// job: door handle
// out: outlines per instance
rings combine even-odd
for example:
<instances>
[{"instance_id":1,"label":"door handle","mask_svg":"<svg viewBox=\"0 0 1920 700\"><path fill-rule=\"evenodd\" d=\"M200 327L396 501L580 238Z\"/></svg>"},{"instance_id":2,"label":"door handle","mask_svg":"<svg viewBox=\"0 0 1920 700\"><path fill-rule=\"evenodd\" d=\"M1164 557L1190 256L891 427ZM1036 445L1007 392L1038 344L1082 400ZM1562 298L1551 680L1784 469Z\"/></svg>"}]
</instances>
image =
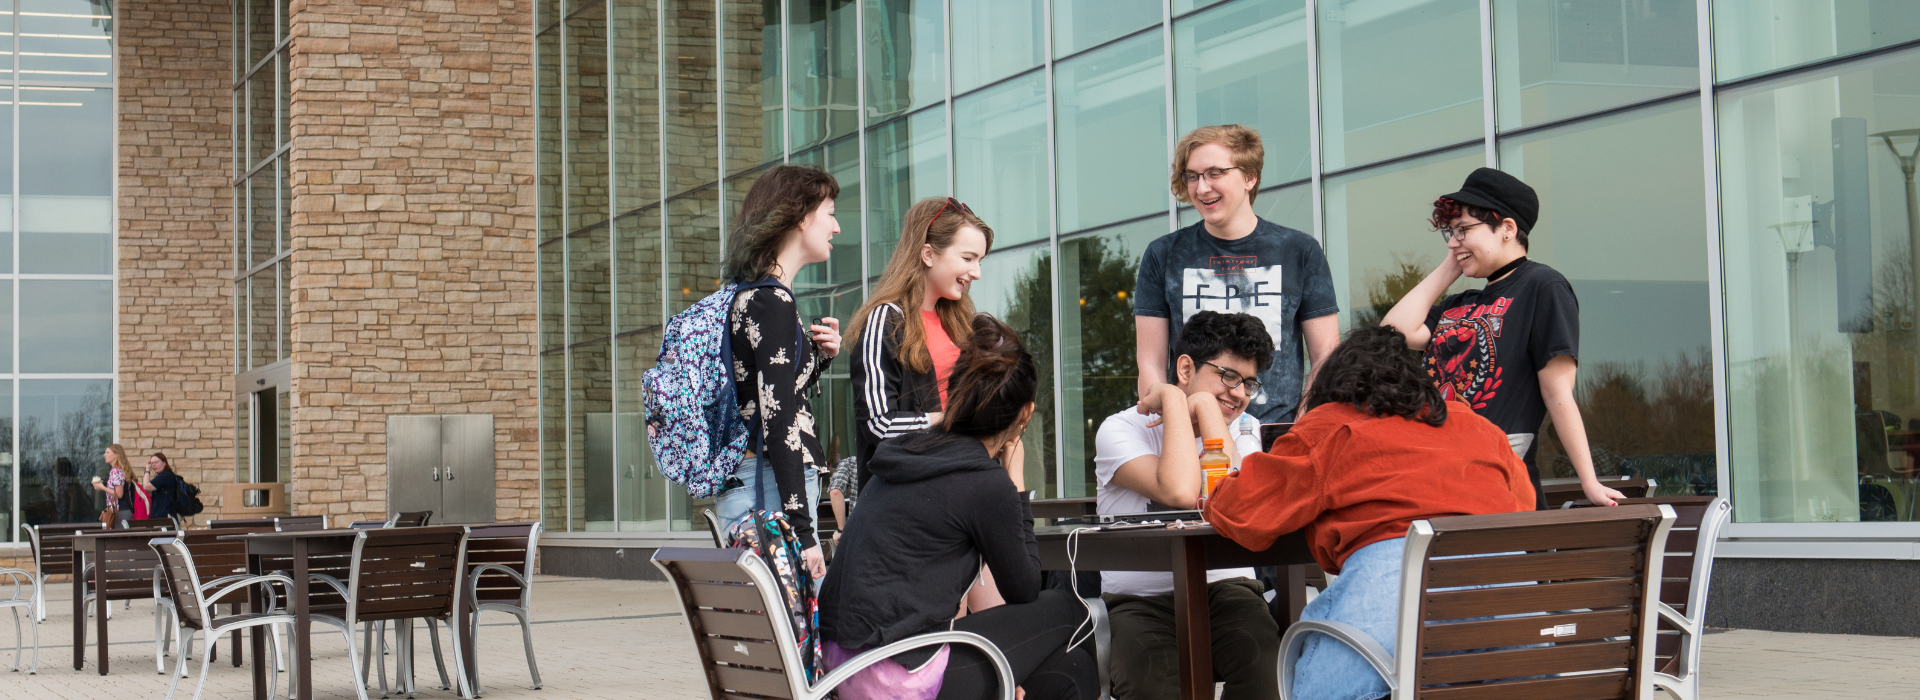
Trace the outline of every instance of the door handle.
<instances>
[{"instance_id":1,"label":"door handle","mask_svg":"<svg viewBox=\"0 0 1920 700\"><path fill-rule=\"evenodd\" d=\"M438 468L434 468L430 470L432 475L432 480L436 481L440 481L440 472Z\"/></svg>"},{"instance_id":2,"label":"door handle","mask_svg":"<svg viewBox=\"0 0 1920 700\"><path fill-rule=\"evenodd\" d=\"M446 480L451 481L455 478L453 469L449 466L444 467L446 475Z\"/></svg>"}]
</instances>

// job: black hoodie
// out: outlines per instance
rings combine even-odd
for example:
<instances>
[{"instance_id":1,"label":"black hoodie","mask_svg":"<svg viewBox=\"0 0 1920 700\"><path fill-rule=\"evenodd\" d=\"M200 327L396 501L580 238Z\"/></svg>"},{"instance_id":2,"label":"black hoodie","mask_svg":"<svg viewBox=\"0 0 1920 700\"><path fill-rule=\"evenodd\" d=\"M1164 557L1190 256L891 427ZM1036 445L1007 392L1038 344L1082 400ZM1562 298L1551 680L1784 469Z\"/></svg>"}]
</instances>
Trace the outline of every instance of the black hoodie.
<instances>
[{"instance_id":1,"label":"black hoodie","mask_svg":"<svg viewBox=\"0 0 1920 700\"><path fill-rule=\"evenodd\" d=\"M999 591L1009 604L1035 601L1041 589L1040 562L1027 498L1015 489L1004 468L990 456L979 439L932 432L912 434L881 443L869 465L873 479L861 491L860 508L851 516L820 596L822 637L847 649L871 648L948 627L982 563L991 567Z\"/></svg>"}]
</instances>

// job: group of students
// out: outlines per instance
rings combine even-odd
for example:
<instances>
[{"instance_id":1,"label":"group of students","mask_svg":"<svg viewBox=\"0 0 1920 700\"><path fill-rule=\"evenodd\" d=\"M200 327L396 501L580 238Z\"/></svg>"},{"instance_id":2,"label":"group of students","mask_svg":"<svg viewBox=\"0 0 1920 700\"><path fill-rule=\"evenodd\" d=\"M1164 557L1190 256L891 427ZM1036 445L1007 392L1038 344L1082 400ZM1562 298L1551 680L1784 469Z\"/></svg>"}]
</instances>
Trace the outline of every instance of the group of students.
<instances>
[{"instance_id":1,"label":"group of students","mask_svg":"<svg viewBox=\"0 0 1920 700\"><path fill-rule=\"evenodd\" d=\"M1253 210L1264 153L1257 132L1230 124L1197 129L1176 146L1171 187L1203 220L1155 240L1143 253L1134 294L1139 380L1139 403L1104 419L1094 441L1098 512L1116 514L1195 508L1223 535L1258 551L1283 533L1304 530L1318 563L1334 581L1302 615L1354 624L1392 651L1403 538L1413 519L1540 508L1536 436L1548 414L1590 500L1607 505L1622 496L1597 482L1572 394L1578 345L1578 303L1565 277L1525 255L1540 204L1530 187L1497 169L1475 170L1459 191L1436 199L1430 221L1445 245L1443 260L1375 326L1339 336L1335 295L1325 255L1314 238L1259 218ZM732 523L758 503L779 504L820 587L819 634L829 668L867 649L936 630L976 631L1002 649L1026 698L1094 698L1099 690L1086 610L1073 591L1044 589L1023 472L1022 434L1033 415L1040 372L1018 335L1001 321L975 312L967 294L993 244L993 229L953 197L922 200L907 210L898 246L849 330L857 438L854 468L835 475L832 487L844 534L829 576L812 521L827 461L806 396L843 347L837 319L802 319L790 285L802 266L828 260L838 183L817 168L781 165L753 185L728 245L727 278L748 285L735 299L730 322L739 408L758 430L757 447L716 499L718 516ZM1128 700L1177 697L1171 574L1104 571L1101 586L1113 625L1112 691ZM1277 698L1278 629L1253 570L1209 571L1214 672L1229 698ZM862 673L839 691L842 698L982 698L996 690L988 658L971 649L939 647L901 654ZM1294 698L1385 698L1388 686L1346 647L1315 639L1299 659ZM1200 464L1201 446L1216 441L1237 468L1209 491ZM1261 449L1262 423L1293 423L1269 449ZM1483 288L1441 297L1462 276L1487 280Z\"/></svg>"},{"instance_id":2,"label":"group of students","mask_svg":"<svg viewBox=\"0 0 1920 700\"><path fill-rule=\"evenodd\" d=\"M109 511L115 527L127 527L130 521L154 518L167 518L174 514L176 501L182 481L173 471L166 455L158 451L150 455L146 468L135 477L125 450L119 443L108 445L101 456L108 466L106 477L93 477L90 487L105 494L107 498L103 516Z\"/></svg>"}]
</instances>

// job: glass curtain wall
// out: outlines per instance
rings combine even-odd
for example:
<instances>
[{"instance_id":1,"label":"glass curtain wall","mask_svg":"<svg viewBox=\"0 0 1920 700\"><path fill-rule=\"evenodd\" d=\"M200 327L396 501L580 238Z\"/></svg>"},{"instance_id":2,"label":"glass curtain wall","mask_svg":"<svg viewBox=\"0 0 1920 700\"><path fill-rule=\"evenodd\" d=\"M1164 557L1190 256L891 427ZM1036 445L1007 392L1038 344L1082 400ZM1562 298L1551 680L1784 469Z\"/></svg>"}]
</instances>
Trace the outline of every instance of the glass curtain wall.
<instances>
[{"instance_id":1,"label":"glass curtain wall","mask_svg":"<svg viewBox=\"0 0 1920 700\"><path fill-rule=\"evenodd\" d=\"M288 284L291 246L288 217L292 192L286 162L291 140L288 128L289 8L287 0L237 0L232 4L234 35L232 98L233 112L233 152L232 193L235 372L238 376L270 367L283 367L290 356L290 290ZM247 457L236 460L236 481L280 481L290 477L290 416L277 405L286 399L283 393L240 391L234 396L236 453Z\"/></svg>"},{"instance_id":2,"label":"glass curtain wall","mask_svg":"<svg viewBox=\"0 0 1920 700\"><path fill-rule=\"evenodd\" d=\"M18 525L93 521L106 503L89 485L93 476L107 474L100 452L112 441L115 399L114 116L113 4L107 0L8 0L0 3L0 499L0 542L19 537Z\"/></svg>"},{"instance_id":3,"label":"glass curtain wall","mask_svg":"<svg viewBox=\"0 0 1920 700\"><path fill-rule=\"evenodd\" d=\"M1092 495L1092 435L1102 420L1133 403L1131 291L1141 252L1155 237L1199 219L1167 193L1168 156L1179 135L1204 124L1243 123L1261 131L1267 154L1255 210L1321 241L1333 269L1343 329L1373 323L1439 261L1445 247L1426 222L1433 201L1478 167L1495 164L1536 187L1544 206L1529 252L1570 279L1583 309L1579 400L1600 474L1654 477L1663 493L1718 493L1729 470L1740 522L1912 520L1920 471L1920 364L1908 250L1920 250L1920 209L1907 176L1920 135L1920 15L1901 2L1654 0L1581 4L1519 0L1158 0L946 3L938 0L669 0L661 11L636 0L540 2L537 48L543 442L546 516L555 528L639 530L686 528L699 506L653 474L639 430L637 377L657 352L662 322L717 286L723 234L755 177L776 162L810 163L834 173L843 187L833 259L801 276L805 314L847 316L894 253L903 211L921 197L958 196L997 229L996 246L972 292L977 306L1017 326L1043 365L1045 394L1028 440L1028 483L1048 498ZM816 406L829 452L852 452L845 361L831 369ZM1541 466L1549 479L1574 476L1551 425L1543 427ZM1717 457L1716 420L1728 426L1725 469Z\"/></svg>"}]
</instances>

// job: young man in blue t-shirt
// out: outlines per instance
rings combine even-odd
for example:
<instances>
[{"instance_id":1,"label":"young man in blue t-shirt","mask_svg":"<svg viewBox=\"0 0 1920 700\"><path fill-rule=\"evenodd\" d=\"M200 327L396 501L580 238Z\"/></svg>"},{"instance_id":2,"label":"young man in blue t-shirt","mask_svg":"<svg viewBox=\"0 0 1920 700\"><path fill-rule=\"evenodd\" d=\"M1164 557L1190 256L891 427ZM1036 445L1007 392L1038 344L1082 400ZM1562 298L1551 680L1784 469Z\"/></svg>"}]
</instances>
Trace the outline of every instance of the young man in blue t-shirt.
<instances>
[{"instance_id":1,"label":"young man in blue t-shirt","mask_svg":"<svg viewBox=\"0 0 1920 700\"><path fill-rule=\"evenodd\" d=\"M1337 303L1327 260L1319 244L1307 234L1263 220L1252 211L1265 154L1257 131L1238 125L1200 127L1184 137L1176 147L1171 187L1178 200L1193 204L1203 221L1158 238L1143 253L1134 290L1139 394L1144 397L1169 377L1170 348L1186 319L1201 311L1251 314L1263 322L1275 347L1271 365L1259 374L1257 391L1246 411L1263 423L1292 422L1307 383L1301 354L1316 368L1338 342Z\"/></svg>"}]
</instances>

